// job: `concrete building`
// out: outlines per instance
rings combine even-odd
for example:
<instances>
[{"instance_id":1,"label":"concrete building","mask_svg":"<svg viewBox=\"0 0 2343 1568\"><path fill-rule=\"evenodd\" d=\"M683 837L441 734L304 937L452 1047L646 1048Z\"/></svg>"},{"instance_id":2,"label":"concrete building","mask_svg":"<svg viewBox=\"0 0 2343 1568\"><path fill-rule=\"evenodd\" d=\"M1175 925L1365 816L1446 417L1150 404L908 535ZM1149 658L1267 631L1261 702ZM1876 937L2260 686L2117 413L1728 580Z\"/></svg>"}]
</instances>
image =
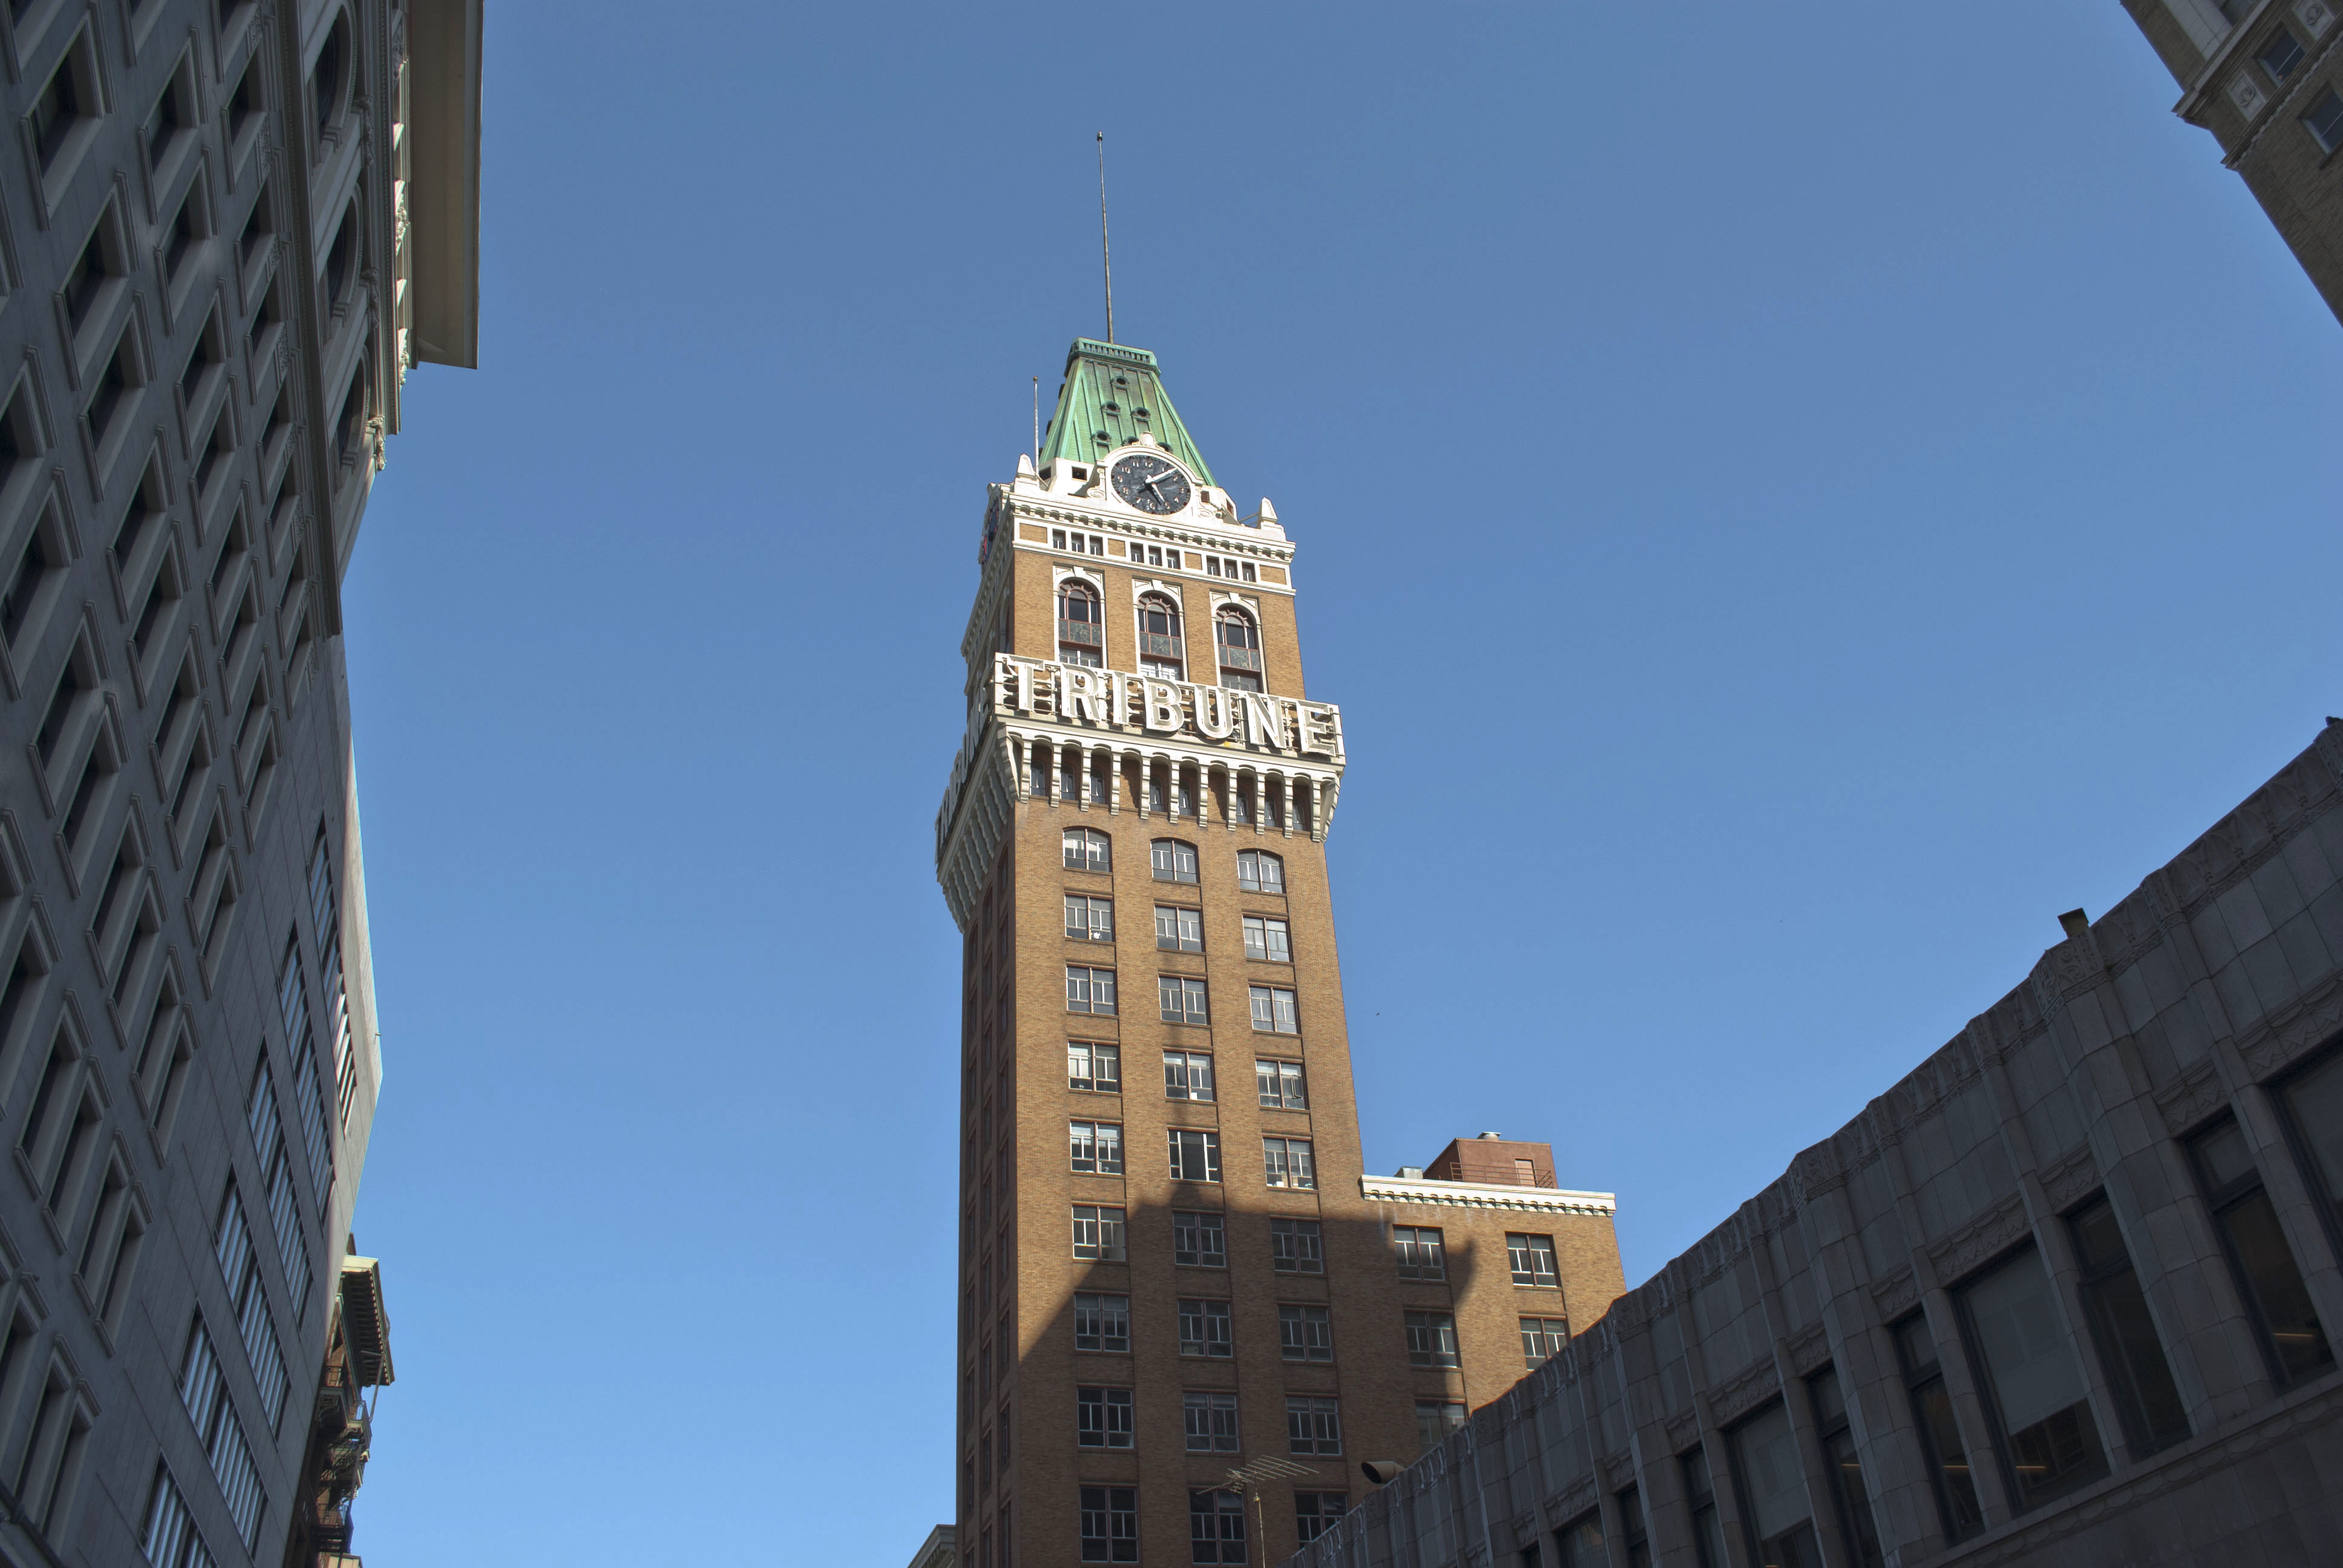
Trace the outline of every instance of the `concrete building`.
<instances>
[{"instance_id":1,"label":"concrete building","mask_svg":"<svg viewBox=\"0 0 2343 1568\"><path fill-rule=\"evenodd\" d=\"M2309 749L2097 921L2077 910L2026 980L1720 1226L1292 1560L1299 1565L1787 1568L2312 1564L2343 1561L2343 721L2330 720Z\"/></svg>"},{"instance_id":2,"label":"concrete building","mask_svg":"<svg viewBox=\"0 0 2343 1568\"><path fill-rule=\"evenodd\" d=\"M967 729L937 822L938 876L965 940L956 1548L963 1568L1088 1562L1247 1563L1312 1537L1361 1495L1360 1458L1408 1459L1601 1312L1622 1287L1608 1194L1561 1190L1547 1145L1471 1140L1447 1152L1449 1180L1363 1173L1323 845L1346 763L1340 710L1305 691L1295 615L1294 544L1268 504L1241 515L1173 411L1149 352L1078 339L1042 452L990 491L977 591L965 638Z\"/></svg>"},{"instance_id":3,"label":"concrete building","mask_svg":"<svg viewBox=\"0 0 2343 1568\"><path fill-rule=\"evenodd\" d=\"M2336 0L2124 0L2126 8L2183 90L2175 113L2212 133L2227 166L2239 172L2329 307L2343 318L2343 64Z\"/></svg>"},{"instance_id":4,"label":"concrete building","mask_svg":"<svg viewBox=\"0 0 2343 1568\"><path fill-rule=\"evenodd\" d=\"M13 762L0 773L0 1133L13 1171L0 1181L0 1561L14 1564L269 1565L308 1549L291 1523L311 1493L307 1463L330 1343L348 1332L348 1231L380 1077L342 645L340 588L410 364L471 362L475 330L479 16L475 0L15 0L0 9L0 105L19 130L0 182L0 736Z\"/></svg>"}]
</instances>

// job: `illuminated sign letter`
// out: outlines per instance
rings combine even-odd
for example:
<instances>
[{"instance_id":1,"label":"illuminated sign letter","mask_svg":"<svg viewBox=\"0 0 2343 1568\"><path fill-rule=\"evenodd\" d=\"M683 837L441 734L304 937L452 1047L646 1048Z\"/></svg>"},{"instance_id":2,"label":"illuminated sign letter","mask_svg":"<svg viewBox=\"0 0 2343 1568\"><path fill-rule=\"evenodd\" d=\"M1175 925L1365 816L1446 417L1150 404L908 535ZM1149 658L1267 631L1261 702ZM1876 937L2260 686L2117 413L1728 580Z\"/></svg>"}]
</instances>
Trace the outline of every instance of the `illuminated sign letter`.
<instances>
[{"instance_id":1,"label":"illuminated sign letter","mask_svg":"<svg viewBox=\"0 0 2343 1568\"><path fill-rule=\"evenodd\" d=\"M1243 694L1243 703L1252 743L1283 750L1288 747L1282 700L1251 692Z\"/></svg>"},{"instance_id":2,"label":"illuminated sign letter","mask_svg":"<svg viewBox=\"0 0 2343 1568\"><path fill-rule=\"evenodd\" d=\"M1242 727L1242 708L1236 693L1221 687L1199 687L1194 689L1194 725L1199 733L1206 739L1223 740L1235 737Z\"/></svg>"},{"instance_id":3,"label":"illuminated sign letter","mask_svg":"<svg viewBox=\"0 0 2343 1568\"><path fill-rule=\"evenodd\" d=\"M1184 718L1178 688L1166 680L1148 679L1143 682L1146 730L1175 734L1182 726Z\"/></svg>"},{"instance_id":4,"label":"illuminated sign letter","mask_svg":"<svg viewBox=\"0 0 2343 1568\"><path fill-rule=\"evenodd\" d=\"M1103 721L1104 695L1099 680L1088 668L1063 665L1057 671L1057 716L1065 720L1081 719L1095 723Z\"/></svg>"}]
</instances>

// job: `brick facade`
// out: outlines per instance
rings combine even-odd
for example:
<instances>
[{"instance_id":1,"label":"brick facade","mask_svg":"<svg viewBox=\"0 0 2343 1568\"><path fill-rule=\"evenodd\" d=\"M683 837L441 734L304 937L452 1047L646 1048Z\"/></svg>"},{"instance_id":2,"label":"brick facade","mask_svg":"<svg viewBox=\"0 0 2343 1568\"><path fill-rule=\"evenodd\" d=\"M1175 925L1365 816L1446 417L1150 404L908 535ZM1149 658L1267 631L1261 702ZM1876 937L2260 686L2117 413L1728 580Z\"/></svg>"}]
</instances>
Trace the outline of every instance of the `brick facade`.
<instances>
[{"instance_id":1,"label":"brick facade","mask_svg":"<svg viewBox=\"0 0 2343 1568\"><path fill-rule=\"evenodd\" d=\"M968 638L971 729L939 825L940 871L964 933L963 1167L956 1543L965 1568L1081 1562L1081 1487L1135 1488L1139 1562L1190 1563L1189 1493L1223 1485L1232 1466L1269 1457L1305 1468L1246 1497L1246 1562L1297 1545L1296 1492L1362 1496L1361 1459L1409 1460L1419 1452L1417 1402L1483 1403L1527 1370L1520 1318L1593 1322L1622 1288L1608 1194L1561 1192L1544 1144L1506 1145L1503 1184L1364 1177L1323 840L1340 772L1339 738L1313 754L1297 710L1290 741L1190 742L1150 726L1147 691L1116 683L1100 716L1041 695L1030 718L1008 701L1019 670L1046 687L1059 679L1061 580L1078 573L1107 608L1099 669L1138 677L1132 605L1142 589L1178 596L1187 626L1184 676L1212 682L1212 604L1237 602L1259 629L1262 696L1288 704L1304 699L1284 533L1269 510L1245 522L1200 473L1195 500L1169 520L1120 504L1093 466L1060 459L994 490L990 542ZM1133 1437L1128 1448L1078 1443L1078 1389L1129 1390ZM1182 1410L1188 1393L1236 1395L1239 1442L1232 1452L1190 1452ZM1077 1349L1076 1293L1129 1298L1129 1349ZM1441 1279L1401 1280L1390 1236L1393 1224L1440 1228L1449 1261ZM1340 1452L1290 1452L1287 1399L1336 1401ZM1111 1261L1073 1257L1075 1205L1126 1215L1127 1256ZM1230 1354L1182 1354L1182 1300L1227 1302ZM1071 1170L1069 1124L1079 1120L1119 1128L1123 1168L1117 1175ZM1174 1213L1219 1215L1227 1239L1222 1267L1175 1262ZM1407 1312L1453 1317L1457 1366L1411 1365ZM1280 1308L1324 1310L1332 1358L1295 1360L1284 1354ZM1119 1050L1120 1092L1070 1087L1070 1040ZM1506 1263L1509 1231L1552 1238L1555 1282L1517 1286ZM1211 1057L1216 1091L1209 1102L1168 1094L1162 1057L1169 1050ZM1175 1180L1169 1140L1176 1129L1218 1139L1219 1181ZM1254 1087L1258 1060L1302 1064L1307 1105L1263 1107ZM1272 1230L1280 1220L1312 1223L1322 1255L1315 1270L1274 1266ZM1113 970L1115 1012L1069 1010L1068 965ZM1315 1185L1271 1185L1264 1139L1307 1141ZM1165 1022L1157 1000L1161 975L1203 981L1207 1019ZM1067 936L1067 897L1111 900L1113 940ZM1257 1028L1248 996L1256 984L1292 990L1293 1027ZM1157 908L1194 912L1202 951L1158 946ZM1246 956L1245 916L1285 921L1285 957ZM1240 851L1276 856L1282 891L1240 886ZM1104 835L1109 866L1068 868L1068 830ZM1192 880L1158 876L1151 848L1165 839L1193 854ZM1513 1185L1513 1149L1529 1151L1543 1181Z\"/></svg>"}]
</instances>

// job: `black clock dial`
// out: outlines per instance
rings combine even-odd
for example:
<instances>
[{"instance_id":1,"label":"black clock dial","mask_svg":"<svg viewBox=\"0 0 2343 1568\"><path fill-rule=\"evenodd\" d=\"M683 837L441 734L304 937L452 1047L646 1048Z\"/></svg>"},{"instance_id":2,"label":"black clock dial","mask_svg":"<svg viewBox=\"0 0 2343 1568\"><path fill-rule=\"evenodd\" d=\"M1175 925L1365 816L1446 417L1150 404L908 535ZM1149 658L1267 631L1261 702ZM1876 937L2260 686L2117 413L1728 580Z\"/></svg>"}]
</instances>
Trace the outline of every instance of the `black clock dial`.
<instances>
[{"instance_id":1,"label":"black clock dial","mask_svg":"<svg viewBox=\"0 0 2343 1568\"><path fill-rule=\"evenodd\" d=\"M1145 512L1168 515L1187 506L1191 493L1189 480L1178 467L1163 458L1141 452L1118 460L1111 471L1114 490L1125 502Z\"/></svg>"}]
</instances>

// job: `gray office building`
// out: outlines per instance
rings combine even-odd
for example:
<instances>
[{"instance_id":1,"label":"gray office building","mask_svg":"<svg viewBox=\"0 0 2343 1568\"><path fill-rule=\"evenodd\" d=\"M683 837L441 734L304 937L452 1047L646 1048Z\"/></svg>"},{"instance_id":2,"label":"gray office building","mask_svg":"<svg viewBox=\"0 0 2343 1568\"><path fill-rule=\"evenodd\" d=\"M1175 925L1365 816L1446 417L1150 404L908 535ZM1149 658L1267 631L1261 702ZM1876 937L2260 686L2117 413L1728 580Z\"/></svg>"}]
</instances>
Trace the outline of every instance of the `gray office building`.
<instances>
[{"instance_id":1,"label":"gray office building","mask_svg":"<svg viewBox=\"0 0 2343 1568\"><path fill-rule=\"evenodd\" d=\"M1303 1548L1295 1564L1666 1568L2334 1563L2343 1553L2343 721L2329 720L2310 749L2098 920L2076 910L2027 979L1700 1241Z\"/></svg>"},{"instance_id":2,"label":"gray office building","mask_svg":"<svg viewBox=\"0 0 2343 1568\"><path fill-rule=\"evenodd\" d=\"M0 7L0 105L17 129L0 158L0 1564L186 1567L331 1562L350 1549L348 1498L367 1447L366 1392L390 1376L381 1268L351 1253L351 1218L380 1075L342 648L340 587L411 365L472 363L477 315L478 0L11 0Z\"/></svg>"}]
</instances>

